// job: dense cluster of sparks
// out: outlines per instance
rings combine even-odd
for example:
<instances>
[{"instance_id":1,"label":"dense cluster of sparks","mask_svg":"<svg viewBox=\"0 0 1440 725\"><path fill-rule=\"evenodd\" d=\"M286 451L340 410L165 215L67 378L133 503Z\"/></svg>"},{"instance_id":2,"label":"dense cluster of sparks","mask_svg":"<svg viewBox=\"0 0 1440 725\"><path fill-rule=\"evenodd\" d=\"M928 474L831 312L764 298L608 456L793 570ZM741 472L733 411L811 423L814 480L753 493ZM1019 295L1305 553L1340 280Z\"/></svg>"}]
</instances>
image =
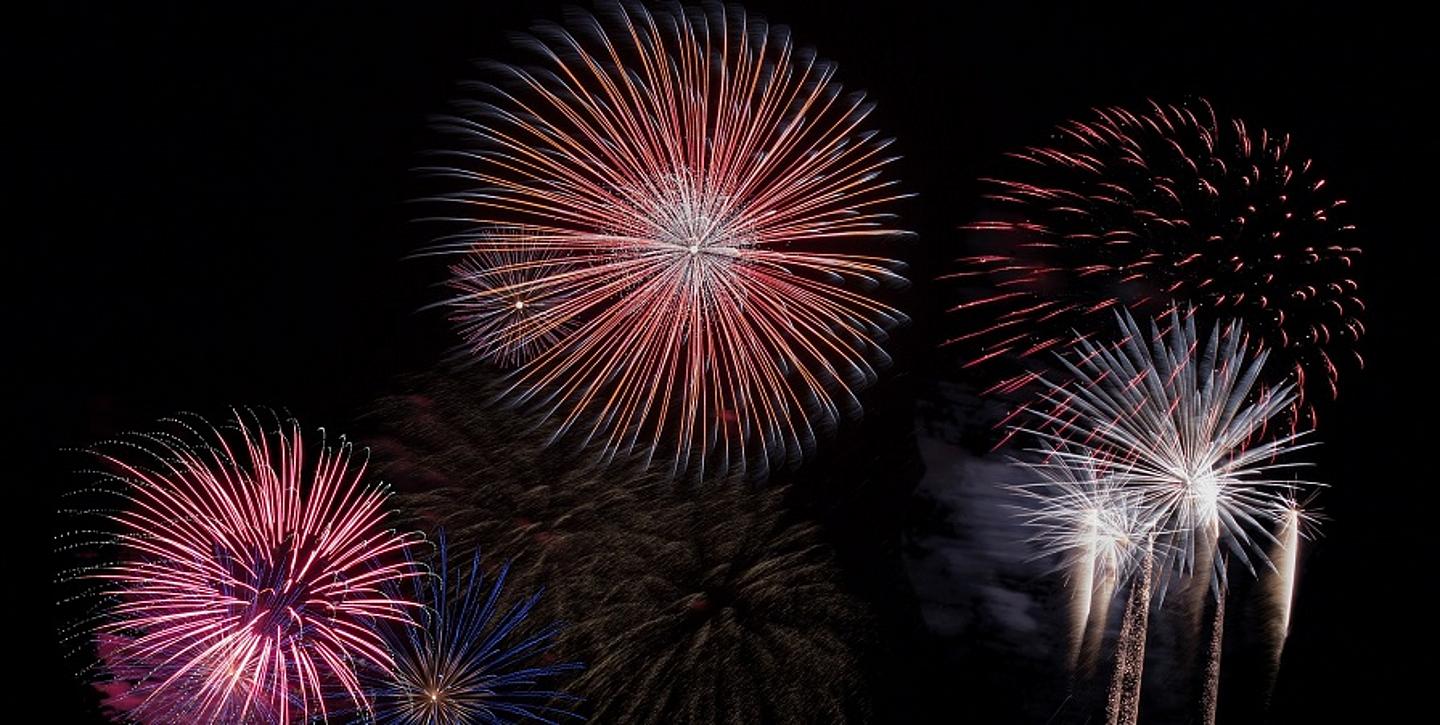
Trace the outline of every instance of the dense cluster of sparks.
<instances>
[{"instance_id":1,"label":"dense cluster of sparks","mask_svg":"<svg viewBox=\"0 0 1440 725\"><path fill-rule=\"evenodd\" d=\"M543 659L553 647L560 628L554 624L527 628L527 620L540 597L538 592L504 607L501 599L509 566L502 566L487 586L478 550L469 566L451 569L443 536L438 547L435 576L416 581L415 599L427 604L418 627L388 627L383 629L395 666L384 671L372 692L375 722L399 725L453 725L517 723L530 721L551 723L576 716L567 706L577 698L543 684L584 667L574 662L545 663Z\"/></svg>"},{"instance_id":2,"label":"dense cluster of sparks","mask_svg":"<svg viewBox=\"0 0 1440 725\"><path fill-rule=\"evenodd\" d=\"M638 4L614 4L594 16L578 11L566 27L540 26L526 44L541 57L536 66L496 65L500 84L483 86L484 101L467 104L444 124L460 142L438 174L464 187L442 198L460 211L449 218L474 231L448 238L440 250L468 258L457 271L456 317L477 354L511 364L529 358L514 374L512 396L548 412L564 432L601 445L606 456L635 452L670 460L677 472L718 464L767 465L799 457L813 444L815 434L858 406L853 394L875 377L873 365L886 359L877 344L902 315L866 294L880 283L903 283L891 259L854 253L860 245L897 236L885 209L899 196L882 174L887 143L862 128L871 106L834 83L834 66L792 46L788 33L734 7L648 9Z\"/></svg>"},{"instance_id":3,"label":"dense cluster of sparks","mask_svg":"<svg viewBox=\"0 0 1440 725\"><path fill-rule=\"evenodd\" d=\"M366 666L388 667L392 660L372 625L376 621L410 622L416 606L389 593L388 584L420 575L406 558L413 539L385 527L386 491L361 484L366 468L353 462L349 443L307 457L299 426L293 423L271 430L238 414L231 429L204 431L204 424L183 424L182 432L144 435L114 454L101 452L124 504L107 515L116 528L117 561L90 574L107 605L94 630L103 669L124 691L112 693L111 706L125 718L145 722L300 722L368 709L368 699L356 672ZM145 452L145 460L133 460L136 450Z\"/></svg>"},{"instance_id":4,"label":"dense cluster of sparks","mask_svg":"<svg viewBox=\"0 0 1440 725\"><path fill-rule=\"evenodd\" d=\"M1246 319L1248 330L1273 352L1275 377L1295 383L1297 397L1290 419L1314 418L1305 396L1318 391L1333 397L1343 358L1362 363L1353 346L1365 331L1360 316L1364 309L1352 268L1360 251L1348 240L1354 227L1341 219L1344 201L1336 197L1308 160L1295 157L1289 135L1275 135L1239 120L1222 120L1206 101L1137 110L1098 108L1091 119L1061 124L1048 144L1015 153L1016 169L1005 178L987 180L994 209L974 225L977 248L951 277L974 283L953 311L966 316L967 330L950 341L971 350L969 366L994 361L1034 363L1075 344L1074 331L1091 334L1110 309L1125 308L1145 316L1158 316L1175 303L1191 303L1214 315ZM1041 366L1027 363L1017 372L1005 373L991 391L1014 392L1037 380Z\"/></svg>"}]
</instances>

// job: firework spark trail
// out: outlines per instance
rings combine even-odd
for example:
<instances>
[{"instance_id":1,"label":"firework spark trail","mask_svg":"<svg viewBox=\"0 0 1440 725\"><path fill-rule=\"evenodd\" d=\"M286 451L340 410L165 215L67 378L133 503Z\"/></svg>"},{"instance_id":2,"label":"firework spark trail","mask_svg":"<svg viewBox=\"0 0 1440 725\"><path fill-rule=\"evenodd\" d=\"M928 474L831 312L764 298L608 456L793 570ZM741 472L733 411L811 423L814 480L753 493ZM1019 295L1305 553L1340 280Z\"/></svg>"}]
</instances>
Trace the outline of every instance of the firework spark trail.
<instances>
[{"instance_id":1,"label":"firework spark trail","mask_svg":"<svg viewBox=\"0 0 1440 725\"><path fill-rule=\"evenodd\" d=\"M1225 587L1221 587L1216 593L1213 615L1209 624L1210 635L1207 650L1206 662L1203 676L1200 706L1202 721L1205 725L1215 725L1218 706L1221 661L1224 631L1224 617L1227 596Z\"/></svg>"},{"instance_id":2,"label":"firework spark trail","mask_svg":"<svg viewBox=\"0 0 1440 725\"><path fill-rule=\"evenodd\" d=\"M866 244L897 236L888 207L901 196L883 176L888 142L861 128L872 108L858 95L845 96L834 80L834 67L791 45L788 32L729 5L653 10L627 3L605 5L597 17L576 11L565 28L543 25L526 44L542 58L538 66L493 65L508 87L484 86L487 100L466 106L445 124L462 143L436 173L466 188L441 198L458 209L449 220L480 230L437 251L471 256L500 253L541 254L564 263L563 269L515 268L525 279L503 288L504 294L536 292L558 300L546 325L573 327L514 373L512 396L548 413L565 433L599 444L605 458L637 451L671 461L676 474L715 463L764 466L804 455L817 433L859 408L854 393L875 379L874 366L888 360L877 344L904 316L865 293L881 284L903 284L894 260L860 253ZM477 289L467 298L478 305L486 292Z\"/></svg>"},{"instance_id":3,"label":"firework spark trail","mask_svg":"<svg viewBox=\"0 0 1440 725\"><path fill-rule=\"evenodd\" d=\"M1139 562L1139 572L1131 584L1117 644L1116 661L1107 700L1107 725L1137 725L1151 594L1154 563L1152 542Z\"/></svg>"},{"instance_id":4,"label":"firework spark trail","mask_svg":"<svg viewBox=\"0 0 1440 725\"><path fill-rule=\"evenodd\" d=\"M1107 569L1097 576L1089 595L1089 616L1084 625L1084 637L1075 671L1078 679L1087 680L1093 675L1102 649L1109 623L1110 602L1114 599L1119 581L1118 573Z\"/></svg>"},{"instance_id":5,"label":"firework spark trail","mask_svg":"<svg viewBox=\"0 0 1440 725\"><path fill-rule=\"evenodd\" d=\"M1364 365L1353 345L1364 333L1363 310L1352 268L1360 252L1348 239L1354 228L1342 220L1345 205L1307 159L1295 157L1289 137L1219 117L1207 101L1177 105L1150 104L1149 109L1097 108L1090 119L1067 122L1056 129L1049 146L1029 148L1011 155L1016 162L1009 178L987 179L997 211L968 227L977 232L977 249L950 278L977 282L951 311L966 318L967 331L948 342L971 350L970 366L1021 363L1021 370L1003 373L990 392L1016 392L1034 383L1050 353L1074 347L1074 330L1087 335L1102 327L1106 310L1125 308L1143 316L1161 316L1172 304L1190 302L1211 314L1246 318L1252 334L1274 352L1277 364L1267 384L1283 377L1296 385L1297 397L1287 416L1292 424L1315 423L1306 398L1316 392L1332 398L1344 359Z\"/></svg>"},{"instance_id":6,"label":"firework spark trail","mask_svg":"<svg viewBox=\"0 0 1440 725\"><path fill-rule=\"evenodd\" d=\"M357 679L356 664L388 666L391 660L368 623L379 620L407 623L414 603L385 594L386 583L420 575L404 557L416 539L385 528L385 490L361 485L366 466L352 464L349 442L336 450L325 446L309 461L297 423L270 432L237 412L233 431L210 429L201 421L174 421L184 430L135 436L116 453L98 452L125 505L103 515L117 526L118 560L81 577L96 582L106 611L92 624L104 670L127 691L109 701L126 718L149 722L302 722L369 705ZM138 449L150 462L137 464L131 457Z\"/></svg>"}]
</instances>

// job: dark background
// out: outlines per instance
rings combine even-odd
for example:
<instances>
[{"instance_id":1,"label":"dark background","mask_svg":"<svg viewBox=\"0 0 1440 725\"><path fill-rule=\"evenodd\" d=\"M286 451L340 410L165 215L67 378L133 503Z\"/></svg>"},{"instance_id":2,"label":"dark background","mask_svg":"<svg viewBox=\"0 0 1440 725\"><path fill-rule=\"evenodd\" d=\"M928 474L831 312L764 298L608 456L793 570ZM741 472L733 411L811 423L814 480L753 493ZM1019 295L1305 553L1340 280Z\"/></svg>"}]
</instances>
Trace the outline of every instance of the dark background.
<instances>
[{"instance_id":1,"label":"dark background","mask_svg":"<svg viewBox=\"0 0 1440 725\"><path fill-rule=\"evenodd\" d=\"M405 202L417 193L410 169L435 141L426 116L445 110L457 80L475 77L470 58L513 58L504 33L559 14L559 3L392 3L381 7L203 9L180 3L125 7L110 3L56 2L26 18L8 18L6 116L21 126L5 136L6 268L21 298L7 307L12 420L19 467L6 477L9 553L4 559L9 628L24 638L9 645L10 697L41 709L37 721L84 722L93 705L54 645L53 537L57 493L78 482L64 447L81 446L181 410L216 416L235 403L283 406L307 424L344 429L368 400L387 391L396 375L440 360L454 342L440 315L416 310L436 298L434 268L401 259L426 241ZM1360 276L1368 304L1365 371L1343 376L1341 401L1322 410L1325 534L1305 563L1296 619L1272 716L1277 722L1388 721L1429 697L1433 667L1429 550L1436 496L1423 435L1431 428L1437 138L1433 110L1437 63L1425 22L1398 4L1202 3L1053 8L1025 2L936 4L754 1L748 10L793 27L798 40L840 63L840 80L880 103L872 123L899 139L899 177L916 194L904 221L920 234L912 267L914 324L900 336L896 377L946 376L952 362L933 348L944 291L925 283L956 250L958 227L974 213L978 176L1004 151L1042 139L1051 125L1094 106L1207 96L1221 112L1289 133L1348 199L1366 251ZM1019 722L1026 686L980 687L969 674L1006 672L1004 658L978 647L944 656L912 630L895 635L891 654L902 663L891 717L913 721Z\"/></svg>"}]
</instances>

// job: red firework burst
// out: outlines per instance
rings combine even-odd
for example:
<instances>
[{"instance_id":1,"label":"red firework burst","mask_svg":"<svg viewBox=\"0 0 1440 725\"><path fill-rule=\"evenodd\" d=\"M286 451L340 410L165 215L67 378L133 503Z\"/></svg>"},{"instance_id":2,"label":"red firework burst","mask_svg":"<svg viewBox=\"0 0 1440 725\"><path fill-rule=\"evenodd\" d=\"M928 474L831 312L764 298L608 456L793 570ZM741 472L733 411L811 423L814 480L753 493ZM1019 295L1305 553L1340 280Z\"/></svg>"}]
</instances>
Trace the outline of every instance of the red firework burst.
<instances>
[{"instance_id":1,"label":"red firework burst","mask_svg":"<svg viewBox=\"0 0 1440 725\"><path fill-rule=\"evenodd\" d=\"M118 561L88 576L99 582L107 611L94 631L102 665L112 681L101 687L112 696L106 703L125 718L145 722L305 722L343 710L364 710L367 704L355 671L360 663L389 664L384 644L369 626L377 619L409 621L407 608L419 605L391 597L386 582L420 575L403 553L416 539L383 528L385 491L360 485L365 465L352 465L350 445L323 447L313 462L306 462L299 426L269 432L237 415L235 430L201 433L187 424L183 435L153 434L138 439L150 462L141 465L110 454L99 454L115 471L126 504L107 516L118 526Z\"/></svg>"},{"instance_id":2,"label":"red firework burst","mask_svg":"<svg viewBox=\"0 0 1440 725\"><path fill-rule=\"evenodd\" d=\"M476 304L519 292L555 300L547 329L565 332L515 373L512 396L541 406L568 432L601 444L606 455L635 450L672 457L677 474L708 461L760 465L800 456L813 442L815 428L832 425L885 358L877 343L902 315L865 294L880 282L902 282L891 259L850 253L853 246L898 235L885 208L899 196L882 176L888 142L861 128L871 106L833 83L834 67L791 45L788 32L731 7L649 9L630 4L609 6L597 17L578 12L566 27L542 26L526 44L542 58L537 66L492 65L509 84L485 87L487 101L467 105L445 125L464 143L441 174L467 187L444 198L465 208L462 221L479 230L444 249L472 256L473 271L494 270L491 254L533 255L540 261L506 264L514 279L503 287L467 290L466 300ZM470 340L481 354L511 333L502 326Z\"/></svg>"},{"instance_id":3,"label":"red firework burst","mask_svg":"<svg viewBox=\"0 0 1440 725\"><path fill-rule=\"evenodd\" d=\"M1339 373L1336 357L1359 357L1352 347L1365 331L1359 317L1364 308L1351 268L1360 251L1346 241L1354 227L1338 219L1346 201L1336 198L1309 161L1294 156L1290 138L1252 128L1241 120L1221 121L1204 100L1187 105L1152 105L1142 113L1114 107L1096 110L1092 119L1059 125L1049 145L1011 154L1019 162L1009 179L986 179L997 213L974 224L981 253L963 259L955 278L980 281L952 311L967 317L967 331L949 342L970 348L970 367L992 360L1033 361L1075 344L1075 330L1084 335L1107 324L1118 307L1159 319L1176 306L1194 305L1216 317L1240 317L1300 392L1291 419L1314 415L1303 394L1319 389L1333 397ZM1038 366L1025 364L1020 372L1005 375L989 392L1013 392L1036 380Z\"/></svg>"}]
</instances>

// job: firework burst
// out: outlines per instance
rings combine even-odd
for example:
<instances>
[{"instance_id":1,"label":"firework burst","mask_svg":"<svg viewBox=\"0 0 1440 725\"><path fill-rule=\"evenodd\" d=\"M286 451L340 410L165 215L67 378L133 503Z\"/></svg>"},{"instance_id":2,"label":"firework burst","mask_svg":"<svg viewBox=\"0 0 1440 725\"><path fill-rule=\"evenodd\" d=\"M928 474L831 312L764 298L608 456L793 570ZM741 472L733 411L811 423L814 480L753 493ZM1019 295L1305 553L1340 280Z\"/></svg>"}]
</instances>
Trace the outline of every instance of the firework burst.
<instances>
[{"instance_id":1,"label":"firework burst","mask_svg":"<svg viewBox=\"0 0 1440 725\"><path fill-rule=\"evenodd\" d=\"M1263 544L1275 541L1267 526L1310 482L1283 476L1306 463L1280 460L1309 445L1300 441L1307 431L1264 437L1267 424L1294 402L1293 383L1266 390L1256 386L1269 352L1251 352L1240 324L1215 325L1205 339L1197 335L1194 311L1171 311L1165 332L1152 322L1147 331L1126 312L1117 315L1123 339L1112 348L1084 339L1076 341L1074 359L1062 361L1074 380L1053 386L1043 397L1050 411L1034 413L1039 423L1031 432L1052 445L1055 460L1086 473L1103 469L1135 496L1163 536L1174 573L1196 573L1197 552L1208 553L1221 546L1253 572L1257 561L1269 566ZM1210 556L1213 586L1223 586L1226 557Z\"/></svg>"},{"instance_id":2,"label":"firework burst","mask_svg":"<svg viewBox=\"0 0 1440 725\"><path fill-rule=\"evenodd\" d=\"M606 5L596 17L577 10L565 26L541 25L523 44L540 58L534 66L493 65L501 86L482 86L483 101L465 105L442 125L459 141L447 166L431 170L463 188L440 198L460 210L446 219L476 230L449 238L438 250L470 258L465 277L496 273L494 254L522 257L503 266L507 282L465 290L464 305L500 308L513 295L554 300L542 325L468 326L472 345L484 355L513 339L534 340L555 333L514 376L510 395L547 412L562 433L599 445L605 457L634 452L670 460L675 472L736 464L763 467L800 456L813 445L815 434L859 407L853 393L875 379L874 365L887 360L878 343L903 316L867 294L881 283L901 283L894 260L857 253L867 243L896 237L887 208L900 196L882 176L888 143L862 128L871 108L859 95L844 95L834 80L834 66L791 44L788 32L732 6L648 8L631 3Z\"/></svg>"},{"instance_id":3,"label":"firework burst","mask_svg":"<svg viewBox=\"0 0 1440 725\"><path fill-rule=\"evenodd\" d=\"M1365 330L1360 318L1364 308L1351 270L1359 251L1349 239L1354 228L1342 220L1344 205L1308 160L1296 157L1288 135L1274 135L1238 120L1222 120L1204 100L1179 106L1154 104L1140 113L1120 108L1097 109L1091 119L1058 126L1050 144L1012 154L1018 165L1007 179L986 179L999 212L968 227L979 232L977 254L963 259L954 278L983 281L954 311L966 315L967 331L951 341L973 349L970 367L995 359L1036 363L1055 350L1074 347L1073 331L1094 332L1098 313L1122 307L1143 315L1161 315L1176 302L1192 303L1216 315L1242 318L1275 359L1272 373L1293 383L1297 396L1291 418L1314 417L1304 397L1319 390L1333 398L1343 359L1363 363L1352 347ZM1006 375L992 390L1016 391L1042 374L1035 364L1025 364L1027 371Z\"/></svg>"},{"instance_id":4,"label":"firework burst","mask_svg":"<svg viewBox=\"0 0 1440 725\"><path fill-rule=\"evenodd\" d=\"M565 299L562 293L546 287L544 280L566 270L553 256L507 252L482 252L467 256L451 265L449 285L456 294L444 303L473 356L504 368L517 367L552 346L573 328L573 320L562 317L555 311ZM487 239L504 239L505 232L487 232Z\"/></svg>"},{"instance_id":5,"label":"firework burst","mask_svg":"<svg viewBox=\"0 0 1440 725\"><path fill-rule=\"evenodd\" d=\"M561 630L557 624L526 628L527 619L540 597L539 592L503 608L500 600L510 566L504 565L494 576L487 587L478 550L469 567L449 568L448 549L442 534L437 555L436 576L416 580L415 599L428 603L419 627L381 627L396 665L381 674L372 694L375 722L414 725L447 725L516 723L526 721L553 723L560 719L576 717L568 707L576 698L541 684L584 668L577 662L544 663L544 658Z\"/></svg>"},{"instance_id":6,"label":"firework burst","mask_svg":"<svg viewBox=\"0 0 1440 725\"><path fill-rule=\"evenodd\" d=\"M1038 557L1061 559L1071 587L1069 662L1071 671L1083 676L1093 668L1108 624L1109 606L1118 589L1128 583L1143 564L1142 559L1153 555L1156 532L1154 513L1127 487L1125 479L1112 476L1092 450L1055 446L1052 441L1041 440L1036 459L1019 463L1037 477L1036 481L1012 487L1029 504L1023 508L1024 521L1030 528Z\"/></svg>"},{"instance_id":7,"label":"firework burst","mask_svg":"<svg viewBox=\"0 0 1440 725\"><path fill-rule=\"evenodd\" d=\"M646 501L672 487L663 476L618 466L603 471L582 456L544 449L548 428L529 417L487 403L504 388L494 375L472 366L459 370L429 372L413 380L413 393L382 398L370 418L376 466L397 489L402 512L421 530L444 530L451 545L461 549L484 548L488 555L512 561L511 579L531 588L566 579L571 564L561 545L575 535L593 541L604 532L646 526L649 515Z\"/></svg>"},{"instance_id":8,"label":"firework burst","mask_svg":"<svg viewBox=\"0 0 1440 725\"><path fill-rule=\"evenodd\" d=\"M104 613L90 623L113 696L108 703L125 719L146 722L306 722L343 712L364 711L369 705L357 678L357 666L390 666L389 656L371 626L379 620L408 624L414 603L387 594L387 585L419 574L405 558L415 538L384 528L386 491L361 484L365 463L353 461L350 443L326 447L308 461L299 426L293 422L270 430L238 413L231 429L213 429L199 421L175 421L177 431L134 436L114 453L97 453L110 470L105 480L117 485L123 505L104 514L118 532L111 542L118 552L115 563L77 574L96 585Z\"/></svg>"},{"instance_id":9,"label":"firework burst","mask_svg":"<svg viewBox=\"0 0 1440 725\"><path fill-rule=\"evenodd\" d=\"M869 709L860 663L867 617L858 603L839 588L839 573L812 525L787 520L775 494L751 494L734 484L700 498L658 496L647 502L648 526L575 535L562 544L571 561L569 572L546 591L559 616L572 623L568 633L587 654L588 670L575 682L575 689L588 698L596 721L637 723L840 722L863 718Z\"/></svg>"}]
</instances>

